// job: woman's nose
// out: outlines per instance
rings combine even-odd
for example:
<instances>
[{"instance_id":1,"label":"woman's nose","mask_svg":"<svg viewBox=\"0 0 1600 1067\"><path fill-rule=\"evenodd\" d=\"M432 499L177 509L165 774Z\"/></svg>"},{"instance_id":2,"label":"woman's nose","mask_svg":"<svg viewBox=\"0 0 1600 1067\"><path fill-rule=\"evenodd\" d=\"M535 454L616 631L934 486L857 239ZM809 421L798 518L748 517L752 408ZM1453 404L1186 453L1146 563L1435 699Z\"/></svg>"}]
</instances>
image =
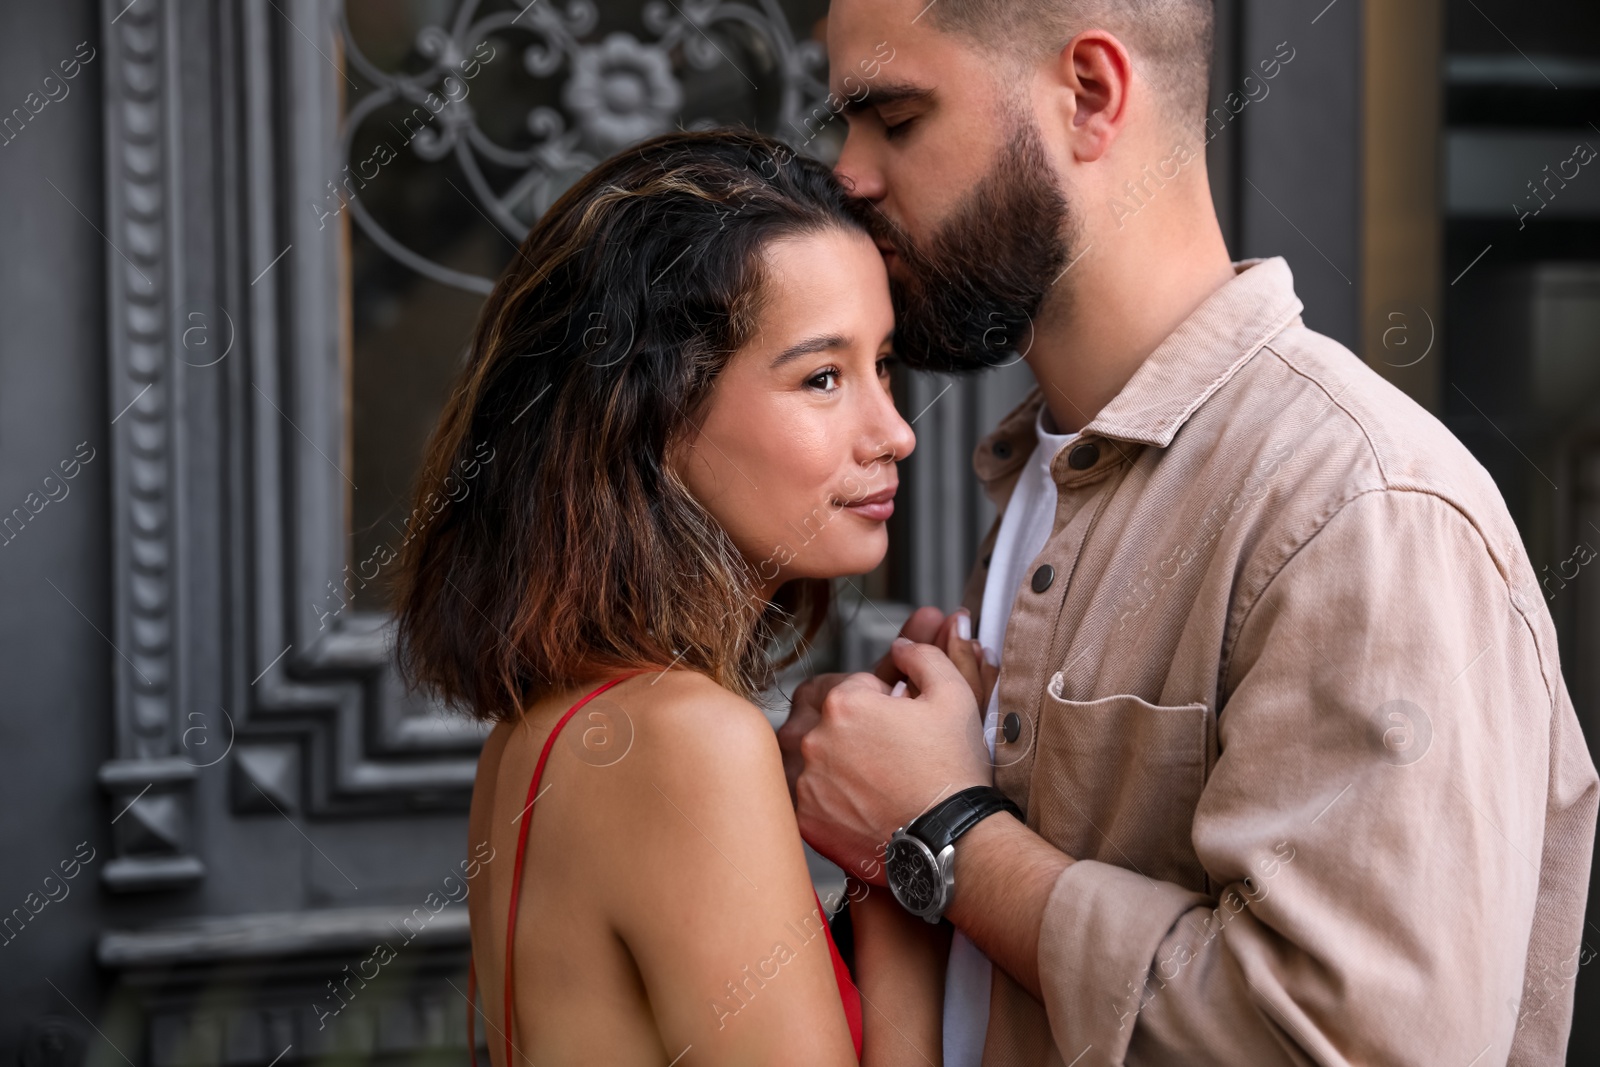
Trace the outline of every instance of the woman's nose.
<instances>
[{"instance_id":1,"label":"woman's nose","mask_svg":"<svg viewBox=\"0 0 1600 1067\"><path fill-rule=\"evenodd\" d=\"M875 420L869 436L873 443L873 459L889 458L897 462L904 459L914 451L916 439L913 429L900 413L888 391L884 389L875 402Z\"/></svg>"}]
</instances>

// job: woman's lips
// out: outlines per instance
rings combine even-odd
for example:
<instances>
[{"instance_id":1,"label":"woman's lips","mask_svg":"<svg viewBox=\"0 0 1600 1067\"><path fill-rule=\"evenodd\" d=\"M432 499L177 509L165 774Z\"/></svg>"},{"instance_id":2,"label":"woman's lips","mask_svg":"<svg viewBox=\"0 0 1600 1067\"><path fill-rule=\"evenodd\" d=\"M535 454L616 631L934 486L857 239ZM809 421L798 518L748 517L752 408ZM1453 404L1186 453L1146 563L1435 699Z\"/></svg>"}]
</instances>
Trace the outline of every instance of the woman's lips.
<instances>
[{"instance_id":1,"label":"woman's lips","mask_svg":"<svg viewBox=\"0 0 1600 1067\"><path fill-rule=\"evenodd\" d=\"M846 509L862 517L872 521L885 521L891 517L894 511L894 499L899 485L895 485L856 500L847 500L842 501Z\"/></svg>"}]
</instances>

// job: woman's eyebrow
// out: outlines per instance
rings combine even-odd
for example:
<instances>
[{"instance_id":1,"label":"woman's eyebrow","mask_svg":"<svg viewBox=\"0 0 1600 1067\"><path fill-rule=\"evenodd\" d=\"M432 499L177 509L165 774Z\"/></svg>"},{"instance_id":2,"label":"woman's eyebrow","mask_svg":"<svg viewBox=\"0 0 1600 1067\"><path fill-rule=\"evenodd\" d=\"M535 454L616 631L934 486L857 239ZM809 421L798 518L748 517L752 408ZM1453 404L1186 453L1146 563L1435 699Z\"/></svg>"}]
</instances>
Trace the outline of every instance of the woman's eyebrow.
<instances>
[{"instance_id":1,"label":"woman's eyebrow","mask_svg":"<svg viewBox=\"0 0 1600 1067\"><path fill-rule=\"evenodd\" d=\"M839 334L814 335L787 348L772 361L771 368L775 370L787 363L808 354L849 348L851 344L850 339Z\"/></svg>"},{"instance_id":2,"label":"woman's eyebrow","mask_svg":"<svg viewBox=\"0 0 1600 1067\"><path fill-rule=\"evenodd\" d=\"M866 96L859 100L848 100L843 109L847 116L857 115L871 108L879 108L898 103L923 100L933 95L933 88L916 86L908 83L883 83L873 85Z\"/></svg>"}]
</instances>

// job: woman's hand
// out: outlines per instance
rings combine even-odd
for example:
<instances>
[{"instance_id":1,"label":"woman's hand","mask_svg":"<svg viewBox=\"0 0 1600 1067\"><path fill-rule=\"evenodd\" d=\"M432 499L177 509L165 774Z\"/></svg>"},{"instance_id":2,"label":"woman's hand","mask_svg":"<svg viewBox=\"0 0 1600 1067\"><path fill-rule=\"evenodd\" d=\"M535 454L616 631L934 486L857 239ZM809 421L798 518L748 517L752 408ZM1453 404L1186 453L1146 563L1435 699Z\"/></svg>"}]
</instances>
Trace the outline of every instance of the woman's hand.
<instances>
[{"instance_id":1,"label":"woman's hand","mask_svg":"<svg viewBox=\"0 0 1600 1067\"><path fill-rule=\"evenodd\" d=\"M945 620L931 643L943 650L972 690L981 717L985 714L999 671L998 661L989 659L992 654L986 651L978 641L972 638L972 621L970 613L963 607Z\"/></svg>"}]
</instances>

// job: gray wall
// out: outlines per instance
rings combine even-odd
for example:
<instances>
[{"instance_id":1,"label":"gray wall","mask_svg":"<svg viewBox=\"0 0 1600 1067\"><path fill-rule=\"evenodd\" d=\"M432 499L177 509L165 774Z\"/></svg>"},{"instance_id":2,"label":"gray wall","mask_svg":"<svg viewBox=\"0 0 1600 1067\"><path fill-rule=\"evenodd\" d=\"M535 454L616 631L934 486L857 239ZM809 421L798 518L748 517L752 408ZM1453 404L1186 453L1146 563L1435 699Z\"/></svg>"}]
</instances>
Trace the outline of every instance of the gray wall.
<instances>
[{"instance_id":1,"label":"gray wall","mask_svg":"<svg viewBox=\"0 0 1600 1067\"><path fill-rule=\"evenodd\" d=\"M1327 0L1243 0L1245 18L1239 32L1239 80L1258 71L1260 61L1272 58L1283 41L1296 51L1294 59L1270 84L1270 94L1241 113L1240 181L1236 191L1241 221L1236 252L1242 258L1283 254L1292 266L1307 325L1357 350L1359 338L1359 267L1361 154L1361 2L1342 0L1328 7Z\"/></svg>"},{"instance_id":2,"label":"gray wall","mask_svg":"<svg viewBox=\"0 0 1600 1067\"><path fill-rule=\"evenodd\" d=\"M54 1015L82 1027L75 1006L96 1017L103 993L92 950L106 916L96 870L106 854L107 812L94 774L108 755L109 645L95 630L108 630L107 491L109 469L103 303L106 244L94 228L102 225L101 62L97 56L71 83L66 98L47 104L16 138L0 149L0 500L4 514L19 506L85 440L96 455L70 483L67 497L47 504L0 553L0 784L0 912L7 913L44 889L43 880L85 840L98 853L59 903L49 903L0 953L0 1063L12 1063L25 1023ZM100 19L89 0L0 6L0 107L9 115L85 39L98 49Z\"/></svg>"}]
</instances>

